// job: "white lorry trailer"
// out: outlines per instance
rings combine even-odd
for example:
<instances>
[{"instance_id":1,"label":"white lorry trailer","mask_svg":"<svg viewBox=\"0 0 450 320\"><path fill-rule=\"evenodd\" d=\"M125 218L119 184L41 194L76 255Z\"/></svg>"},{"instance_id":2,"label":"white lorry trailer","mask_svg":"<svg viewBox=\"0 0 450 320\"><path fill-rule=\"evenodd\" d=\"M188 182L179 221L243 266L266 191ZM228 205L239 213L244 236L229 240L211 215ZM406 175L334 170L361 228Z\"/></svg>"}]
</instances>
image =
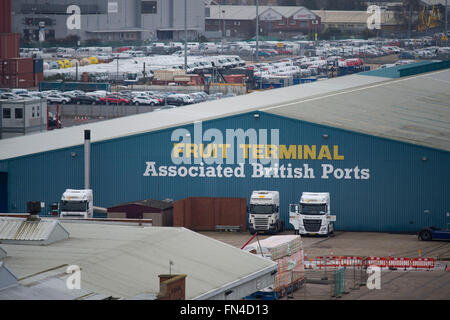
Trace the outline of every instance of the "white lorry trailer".
<instances>
[{"instance_id":1,"label":"white lorry trailer","mask_svg":"<svg viewBox=\"0 0 450 320\"><path fill-rule=\"evenodd\" d=\"M258 232L276 233L284 230L284 221L280 220L279 203L279 191L253 191L250 201L249 212L249 230L251 234Z\"/></svg>"},{"instance_id":2,"label":"white lorry trailer","mask_svg":"<svg viewBox=\"0 0 450 320\"><path fill-rule=\"evenodd\" d=\"M334 232L334 223L336 220L336 216L330 215L330 193L319 193L303 192L299 204L290 204L290 218L289 222L294 226L295 234L306 235L327 235Z\"/></svg>"},{"instance_id":3,"label":"white lorry trailer","mask_svg":"<svg viewBox=\"0 0 450 320\"><path fill-rule=\"evenodd\" d=\"M93 192L91 189L85 190L81 190L67 189L63 194L60 202L59 209L61 218L92 218L94 206L93 205Z\"/></svg>"}]
</instances>

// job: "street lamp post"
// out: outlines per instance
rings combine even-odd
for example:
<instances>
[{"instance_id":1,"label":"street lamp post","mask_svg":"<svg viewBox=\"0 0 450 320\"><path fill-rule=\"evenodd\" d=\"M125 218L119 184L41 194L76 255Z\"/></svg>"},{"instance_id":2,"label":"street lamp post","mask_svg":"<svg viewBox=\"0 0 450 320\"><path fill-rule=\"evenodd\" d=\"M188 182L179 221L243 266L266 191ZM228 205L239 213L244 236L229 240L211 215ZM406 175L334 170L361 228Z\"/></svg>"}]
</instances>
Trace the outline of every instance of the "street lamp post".
<instances>
[{"instance_id":1,"label":"street lamp post","mask_svg":"<svg viewBox=\"0 0 450 320\"><path fill-rule=\"evenodd\" d=\"M184 51L185 67L186 73L187 71L187 0L184 0L185 15L184 19L185 35L185 46L184 44L185 49Z\"/></svg>"},{"instance_id":2,"label":"street lamp post","mask_svg":"<svg viewBox=\"0 0 450 320\"><path fill-rule=\"evenodd\" d=\"M226 25L225 14L225 10L220 11L222 12L222 23L223 27L222 36L222 53L224 52L224 48L226 32L226 27L225 23Z\"/></svg>"},{"instance_id":3,"label":"street lamp post","mask_svg":"<svg viewBox=\"0 0 450 320\"><path fill-rule=\"evenodd\" d=\"M256 0L256 59L255 57L256 62L258 62L259 56L259 0Z\"/></svg>"}]
</instances>

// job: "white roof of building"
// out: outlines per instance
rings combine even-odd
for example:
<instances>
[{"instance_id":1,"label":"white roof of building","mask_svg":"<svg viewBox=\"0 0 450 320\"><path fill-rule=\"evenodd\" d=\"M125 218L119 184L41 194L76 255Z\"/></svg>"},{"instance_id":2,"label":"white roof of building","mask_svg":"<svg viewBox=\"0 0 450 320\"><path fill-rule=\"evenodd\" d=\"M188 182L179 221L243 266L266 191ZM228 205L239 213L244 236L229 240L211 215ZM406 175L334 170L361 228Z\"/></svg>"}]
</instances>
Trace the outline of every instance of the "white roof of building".
<instances>
[{"instance_id":1,"label":"white roof of building","mask_svg":"<svg viewBox=\"0 0 450 320\"><path fill-rule=\"evenodd\" d=\"M350 11L328 10L312 10L313 13L320 17L322 24L343 24L341 23L350 24L367 24L367 21L371 14L366 11ZM395 17L395 13L392 11L381 11L381 24L397 24Z\"/></svg>"},{"instance_id":2,"label":"white roof of building","mask_svg":"<svg viewBox=\"0 0 450 320\"><path fill-rule=\"evenodd\" d=\"M365 24L371 14L366 11L352 11L330 10L310 10L304 7L298 6L259 6L259 17L263 16L270 10L281 15L285 18L291 18L301 11L305 11L301 14L307 14L307 13L318 16L321 18L322 23L332 23ZM256 20L256 7L254 6L243 5L239 6L235 5L224 5L220 6L216 5L209 6L211 15L205 19L244 20ZM395 15L394 11L381 11L381 24L396 24Z\"/></svg>"},{"instance_id":3,"label":"white roof of building","mask_svg":"<svg viewBox=\"0 0 450 320\"><path fill-rule=\"evenodd\" d=\"M237 20L256 20L256 6L240 5L212 5L207 7L210 8L210 15L205 19L214 19ZM267 11L272 10L279 14L285 18L289 18L297 13L302 10L306 12L311 13L310 9L300 6L259 6L259 16L264 15Z\"/></svg>"},{"instance_id":4,"label":"white roof of building","mask_svg":"<svg viewBox=\"0 0 450 320\"><path fill-rule=\"evenodd\" d=\"M0 161L39 153L82 145L84 141L84 130L88 129L92 130L91 139L93 143L191 124L197 121L205 121L259 110L344 129L450 151L450 110L448 102L450 98L450 69L397 79L358 74L294 86L201 103L199 104L120 118L36 134L0 140ZM431 110L426 115L422 112L426 109Z\"/></svg>"},{"instance_id":5,"label":"white roof of building","mask_svg":"<svg viewBox=\"0 0 450 320\"><path fill-rule=\"evenodd\" d=\"M438 149L450 151L450 69L412 76L344 91L286 104L266 109L265 111L283 116L372 135Z\"/></svg>"},{"instance_id":6,"label":"white roof of building","mask_svg":"<svg viewBox=\"0 0 450 320\"><path fill-rule=\"evenodd\" d=\"M169 261L173 262L171 274L186 274L186 299L207 299L227 290L235 288L259 277L271 275L277 268L277 264L267 259L240 250L229 245L202 235L184 228L142 227L84 223L61 222L71 235L70 239L47 246L2 245L8 252L8 257L3 260L19 279L30 276L67 265L78 265L81 269L81 287L86 291L119 298L131 298L146 294L158 294L160 287L158 275L169 273Z\"/></svg>"},{"instance_id":7,"label":"white roof of building","mask_svg":"<svg viewBox=\"0 0 450 320\"><path fill-rule=\"evenodd\" d=\"M319 95L324 95L336 91L353 89L357 87L386 81L387 78L357 75L351 75L344 77L338 78L263 92L256 92L246 95L211 101L183 107L136 115L46 132L0 140L0 160L9 159L39 153L82 145L84 141L84 130L91 129L91 142L97 142L175 127L193 123L197 121L204 121L259 110Z\"/></svg>"},{"instance_id":8,"label":"white roof of building","mask_svg":"<svg viewBox=\"0 0 450 320\"><path fill-rule=\"evenodd\" d=\"M441 5L445 7L446 3L446 0L419 0L423 3L429 5Z\"/></svg>"}]
</instances>

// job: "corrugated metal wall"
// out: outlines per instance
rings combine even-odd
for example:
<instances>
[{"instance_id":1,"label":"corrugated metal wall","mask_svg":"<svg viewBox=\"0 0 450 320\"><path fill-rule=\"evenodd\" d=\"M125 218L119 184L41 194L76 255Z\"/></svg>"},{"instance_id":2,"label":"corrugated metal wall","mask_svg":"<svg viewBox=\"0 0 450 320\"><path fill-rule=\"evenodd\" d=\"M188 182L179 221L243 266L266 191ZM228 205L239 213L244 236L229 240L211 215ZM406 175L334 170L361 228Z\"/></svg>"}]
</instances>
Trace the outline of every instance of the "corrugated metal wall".
<instances>
[{"instance_id":1,"label":"corrugated metal wall","mask_svg":"<svg viewBox=\"0 0 450 320\"><path fill-rule=\"evenodd\" d=\"M415 231L424 226L433 225L443 227L447 222L446 212L450 212L450 169L450 153L304 122L263 113L256 119L251 113L203 123L203 130L218 128L225 134L225 129L280 129L280 145L329 145L331 152L334 145L339 146L339 154L344 156L344 160L281 160L280 165L290 163L295 167L301 167L305 162L314 169L315 179L283 179L251 178L252 166L246 165L246 178L143 177L147 161L154 161L159 165L172 165L171 152L173 145L171 141L172 129L92 144L92 171L91 183L94 190L94 202L96 206L108 207L120 203L145 199L183 199L189 197L250 197L252 190L279 190L282 218L287 222L289 203L298 202L302 191L331 192L331 212L337 216L336 228L342 230L379 231ZM9 160L8 171L9 211L14 212L25 212L27 200L43 200L48 204L59 200L65 188L83 188L83 150L81 146L74 148ZM370 170L370 179L336 179L331 176L327 179L322 179L322 164L331 164L336 168L366 168ZM193 126L186 126L190 130L193 137ZM71 152L76 153L76 157L71 157Z\"/></svg>"}]
</instances>

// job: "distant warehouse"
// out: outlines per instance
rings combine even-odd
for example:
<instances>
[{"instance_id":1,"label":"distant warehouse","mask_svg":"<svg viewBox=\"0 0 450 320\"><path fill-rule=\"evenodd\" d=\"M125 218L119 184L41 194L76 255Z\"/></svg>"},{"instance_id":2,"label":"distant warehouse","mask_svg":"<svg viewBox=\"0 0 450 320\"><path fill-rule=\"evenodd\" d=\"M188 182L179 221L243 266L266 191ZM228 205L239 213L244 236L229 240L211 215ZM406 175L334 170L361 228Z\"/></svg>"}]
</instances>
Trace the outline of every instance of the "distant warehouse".
<instances>
[{"instance_id":1,"label":"distant warehouse","mask_svg":"<svg viewBox=\"0 0 450 320\"><path fill-rule=\"evenodd\" d=\"M13 16L13 31L21 33L24 40L39 40L40 34L45 36L45 40L61 39L71 36L78 36L82 41L86 40L127 41L155 39L168 40L178 40L184 37L184 10L179 10L185 6L183 0L86 0L60 0L56 1L40 0L16 0L12 2ZM204 0L189 0L187 18L188 38L195 38L204 31L204 19L205 7ZM80 24L78 29L71 26L76 25L69 17L75 13L80 14ZM80 12L73 11L73 5L77 6Z\"/></svg>"},{"instance_id":2,"label":"distant warehouse","mask_svg":"<svg viewBox=\"0 0 450 320\"><path fill-rule=\"evenodd\" d=\"M41 201L48 205L58 200L66 188L83 188L83 129L92 130L91 167L91 181L96 206L108 207L144 199L171 199L175 201L192 197L249 198L253 190L276 190L280 192L280 217L289 225L289 204L299 201L302 192L331 192L331 213L337 216L335 228L339 230L401 232L416 231L425 226L444 227L449 221L450 199L450 73L448 62L414 64L261 92L179 108L138 115L45 133L0 141L0 211L25 212L27 200Z\"/></svg>"}]
</instances>

